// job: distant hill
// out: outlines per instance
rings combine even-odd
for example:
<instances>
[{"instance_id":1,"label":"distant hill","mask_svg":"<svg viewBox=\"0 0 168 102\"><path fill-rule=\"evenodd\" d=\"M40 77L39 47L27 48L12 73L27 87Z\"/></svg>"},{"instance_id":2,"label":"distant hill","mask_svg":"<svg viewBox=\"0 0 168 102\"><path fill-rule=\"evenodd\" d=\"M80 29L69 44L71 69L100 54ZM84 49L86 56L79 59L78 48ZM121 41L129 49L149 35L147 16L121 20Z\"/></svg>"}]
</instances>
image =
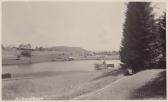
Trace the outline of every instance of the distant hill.
<instances>
[{"instance_id":1,"label":"distant hill","mask_svg":"<svg viewBox=\"0 0 168 102\"><path fill-rule=\"evenodd\" d=\"M86 54L90 52L90 51L84 49L79 47L74 47L60 46L53 46L55 47L51 47L45 48L46 50L51 51L66 52L80 54L84 54L85 53Z\"/></svg>"}]
</instances>

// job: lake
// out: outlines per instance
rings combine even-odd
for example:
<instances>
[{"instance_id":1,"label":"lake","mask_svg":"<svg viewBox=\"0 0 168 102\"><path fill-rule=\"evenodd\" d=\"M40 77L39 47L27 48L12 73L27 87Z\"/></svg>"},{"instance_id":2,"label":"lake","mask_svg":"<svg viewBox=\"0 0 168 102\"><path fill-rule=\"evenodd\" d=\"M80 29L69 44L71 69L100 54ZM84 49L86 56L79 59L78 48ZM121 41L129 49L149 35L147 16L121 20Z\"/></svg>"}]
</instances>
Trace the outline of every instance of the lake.
<instances>
[{"instance_id":1,"label":"lake","mask_svg":"<svg viewBox=\"0 0 168 102\"><path fill-rule=\"evenodd\" d=\"M23 74L21 75L31 73L50 72L54 72L63 71L61 72L70 71L95 71L94 68L94 64L103 62L99 60L79 60L77 61L62 61L52 62L36 63L30 64L14 65L6 65L2 66L2 73L6 73L19 74ZM118 67L120 63L120 61L118 60L108 60L105 62L110 63L116 64L115 65L115 67Z\"/></svg>"},{"instance_id":2,"label":"lake","mask_svg":"<svg viewBox=\"0 0 168 102\"><path fill-rule=\"evenodd\" d=\"M32 96L37 97L41 97L45 99L69 99L77 96L97 89L103 87L107 84L110 83L120 77L120 76L115 75L115 76L112 75L101 78L102 74L101 71L95 71L94 68L94 64L103 62L99 60L76 60L74 61L60 61L54 62L36 63L32 64L14 65L10 65L2 66L2 69L3 73L12 73L12 78L10 79L3 79L2 82L2 99L15 99L18 97L24 97L28 98ZM116 69L120 62L119 60L108 60L107 63L111 63L115 64Z\"/></svg>"}]
</instances>

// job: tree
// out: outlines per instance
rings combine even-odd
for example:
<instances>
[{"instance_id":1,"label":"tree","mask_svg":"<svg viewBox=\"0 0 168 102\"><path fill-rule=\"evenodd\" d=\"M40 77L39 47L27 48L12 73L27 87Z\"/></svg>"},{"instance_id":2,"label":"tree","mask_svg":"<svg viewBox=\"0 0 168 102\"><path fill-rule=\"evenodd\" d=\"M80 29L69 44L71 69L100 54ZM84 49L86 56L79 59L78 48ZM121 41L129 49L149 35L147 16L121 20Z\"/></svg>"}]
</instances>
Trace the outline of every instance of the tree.
<instances>
[{"instance_id":1,"label":"tree","mask_svg":"<svg viewBox=\"0 0 168 102\"><path fill-rule=\"evenodd\" d=\"M43 51L44 49L41 45L39 48L39 51Z\"/></svg>"},{"instance_id":2,"label":"tree","mask_svg":"<svg viewBox=\"0 0 168 102\"><path fill-rule=\"evenodd\" d=\"M122 62L123 62L125 67L129 67L130 68L135 72L149 68L149 67L151 63L151 51L149 47L149 42L150 44L151 40L155 38L155 25L154 16L152 13L152 7L150 6L150 2L131 2L127 4L127 6L126 17L124 26L123 33L122 45L120 51L120 58Z\"/></svg>"},{"instance_id":3,"label":"tree","mask_svg":"<svg viewBox=\"0 0 168 102\"><path fill-rule=\"evenodd\" d=\"M161 59L159 63L161 66L165 68L166 66L166 13L164 13L164 15L160 17L159 24L159 33L160 37L159 35L160 41L160 45L161 55L162 55Z\"/></svg>"},{"instance_id":4,"label":"tree","mask_svg":"<svg viewBox=\"0 0 168 102\"><path fill-rule=\"evenodd\" d=\"M154 66L160 68L165 68L166 66L166 13L164 13L164 15L160 17L160 18L156 20L157 26L156 38L152 41L150 45L152 45L151 48L153 52L152 51L152 56L153 60L152 61Z\"/></svg>"},{"instance_id":5,"label":"tree","mask_svg":"<svg viewBox=\"0 0 168 102\"><path fill-rule=\"evenodd\" d=\"M3 44L1 46L2 50L6 49L5 48Z\"/></svg>"},{"instance_id":6,"label":"tree","mask_svg":"<svg viewBox=\"0 0 168 102\"><path fill-rule=\"evenodd\" d=\"M29 50L25 50L21 52L21 55L25 57L31 57L32 55L31 56L31 51Z\"/></svg>"}]
</instances>

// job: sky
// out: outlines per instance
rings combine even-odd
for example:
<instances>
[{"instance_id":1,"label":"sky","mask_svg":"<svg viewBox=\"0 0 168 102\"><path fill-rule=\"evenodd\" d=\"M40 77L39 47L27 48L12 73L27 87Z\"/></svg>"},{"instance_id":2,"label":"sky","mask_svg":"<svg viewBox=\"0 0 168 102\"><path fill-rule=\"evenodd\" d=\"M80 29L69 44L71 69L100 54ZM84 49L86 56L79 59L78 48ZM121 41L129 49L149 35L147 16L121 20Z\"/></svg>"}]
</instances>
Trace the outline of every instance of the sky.
<instances>
[{"instance_id":1,"label":"sky","mask_svg":"<svg viewBox=\"0 0 168 102\"><path fill-rule=\"evenodd\" d=\"M110 51L114 50L119 51L122 38L123 23L124 25L126 7L125 3L119 2L3 2L2 5L2 44L7 45L17 46L20 44L26 44L30 43L33 46L41 46L45 47L56 46L67 46L80 47L84 48L88 50L97 51ZM162 7L164 6L159 6Z\"/></svg>"}]
</instances>

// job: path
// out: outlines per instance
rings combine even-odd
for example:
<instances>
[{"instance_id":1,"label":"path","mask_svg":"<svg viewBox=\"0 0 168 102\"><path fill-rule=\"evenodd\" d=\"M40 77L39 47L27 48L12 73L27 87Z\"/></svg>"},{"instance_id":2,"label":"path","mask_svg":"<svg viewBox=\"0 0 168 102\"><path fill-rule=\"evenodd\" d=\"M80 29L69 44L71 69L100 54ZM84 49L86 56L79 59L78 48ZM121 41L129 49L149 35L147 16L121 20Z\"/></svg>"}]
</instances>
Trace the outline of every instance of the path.
<instances>
[{"instance_id":1,"label":"path","mask_svg":"<svg viewBox=\"0 0 168 102\"><path fill-rule=\"evenodd\" d=\"M132 95L136 89L138 89L145 85L153 79L157 77L159 73L164 71L165 70L155 69L151 69L153 70L148 70L140 72L134 75L125 77L118 80L106 86L105 87L95 91L88 94L82 95L74 98L74 99L78 99L81 100L79 99L86 100L84 99L91 100L111 100L111 99L113 100L118 99L122 100L123 99L131 99Z\"/></svg>"}]
</instances>

